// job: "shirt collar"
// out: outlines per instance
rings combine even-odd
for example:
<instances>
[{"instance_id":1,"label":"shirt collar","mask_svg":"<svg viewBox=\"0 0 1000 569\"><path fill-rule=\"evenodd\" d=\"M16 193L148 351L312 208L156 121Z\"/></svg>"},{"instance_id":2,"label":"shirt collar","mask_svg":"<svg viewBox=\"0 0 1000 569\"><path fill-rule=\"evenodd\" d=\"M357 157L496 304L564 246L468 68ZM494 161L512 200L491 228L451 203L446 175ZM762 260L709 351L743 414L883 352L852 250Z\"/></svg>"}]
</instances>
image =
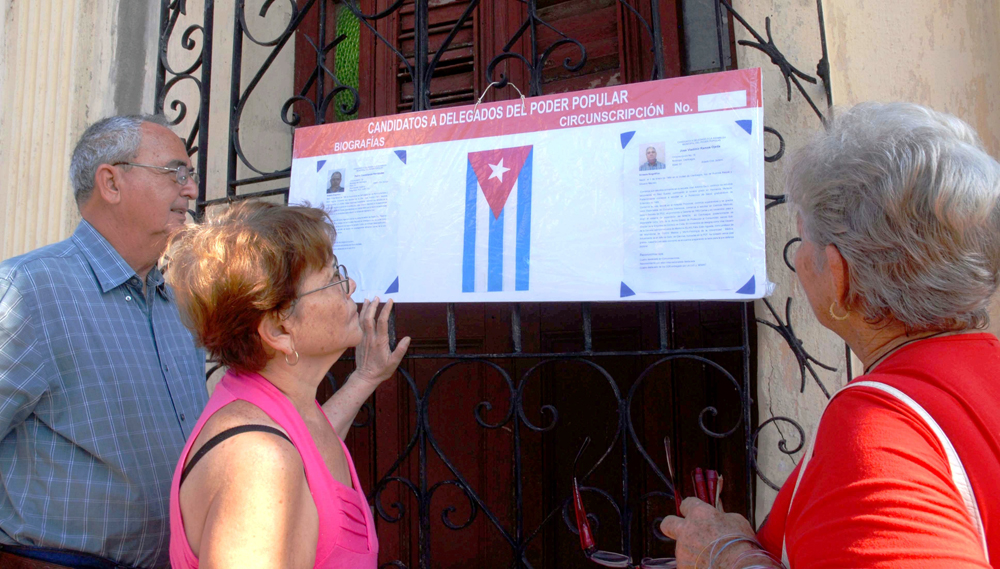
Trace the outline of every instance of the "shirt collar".
<instances>
[{"instance_id":1,"label":"shirt collar","mask_svg":"<svg viewBox=\"0 0 1000 569\"><path fill-rule=\"evenodd\" d=\"M100 284L102 292L106 293L133 278L139 279L136 273L125 261L104 236L85 220L81 221L71 238L83 253ZM155 287L162 295L166 296L164 277L157 267L153 267L147 277L149 284Z\"/></svg>"},{"instance_id":2,"label":"shirt collar","mask_svg":"<svg viewBox=\"0 0 1000 569\"><path fill-rule=\"evenodd\" d=\"M170 290L167 288L165 279L162 273L157 266L154 266L147 276L148 283L156 289L162 297L168 300L173 300Z\"/></svg>"}]
</instances>

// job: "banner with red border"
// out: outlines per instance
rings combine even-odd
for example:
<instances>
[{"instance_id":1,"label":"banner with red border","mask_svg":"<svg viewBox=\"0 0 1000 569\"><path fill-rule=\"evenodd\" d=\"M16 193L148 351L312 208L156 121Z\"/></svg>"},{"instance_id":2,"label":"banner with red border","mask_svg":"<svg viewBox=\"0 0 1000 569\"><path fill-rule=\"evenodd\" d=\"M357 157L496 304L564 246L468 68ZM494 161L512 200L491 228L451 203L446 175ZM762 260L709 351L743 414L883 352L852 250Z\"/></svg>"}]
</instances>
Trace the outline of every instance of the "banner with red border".
<instances>
[{"instance_id":1,"label":"banner with red border","mask_svg":"<svg viewBox=\"0 0 1000 569\"><path fill-rule=\"evenodd\" d=\"M759 68L615 86L569 93L410 113L338 123L334 132L328 124L295 130L293 159L385 148L394 148L491 136L521 134L717 111L725 109L763 107Z\"/></svg>"},{"instance_id":2,"label":"banner with red border","mask_svg":"<svg viewBox=\"0 0 1000 569\"><path fill-rule=\"evenodd\" d=\"M358 285L354 300L377 297L405 302L676 300L751 299L769 294L765 263L763 110L760 69L748 69L351 121L298 129L295 133L289 201L326 208L338 232L333 251Z\"/></svg>"}]
</instances>

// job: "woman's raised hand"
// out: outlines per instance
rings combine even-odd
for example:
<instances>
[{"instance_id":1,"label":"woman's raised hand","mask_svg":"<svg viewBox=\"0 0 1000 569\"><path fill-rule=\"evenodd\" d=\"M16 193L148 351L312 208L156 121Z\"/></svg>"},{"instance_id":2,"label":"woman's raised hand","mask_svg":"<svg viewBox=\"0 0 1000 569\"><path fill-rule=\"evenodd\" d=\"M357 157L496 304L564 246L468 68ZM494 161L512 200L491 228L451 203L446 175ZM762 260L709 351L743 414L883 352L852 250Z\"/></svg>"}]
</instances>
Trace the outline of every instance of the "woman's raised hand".
<instances>
[{"instance_id":1,"label":"woman's raised hand","mask_svg":"<svg viewBox=\"0 0 1000 569\"><path fill-rule=\"evenodd\" d=\"M357 368L351 377L368 382L376 386L393 375L406 352L410 343L410 337L405 337L399 340L395 350L389 350L388 319L393 306L393 299L387 301L378 316L379 298L375 297L372 301L366 299L363 304L359 318L363 336L361 342L356 348L356 360Z\"/></svg>"}]
</instances>

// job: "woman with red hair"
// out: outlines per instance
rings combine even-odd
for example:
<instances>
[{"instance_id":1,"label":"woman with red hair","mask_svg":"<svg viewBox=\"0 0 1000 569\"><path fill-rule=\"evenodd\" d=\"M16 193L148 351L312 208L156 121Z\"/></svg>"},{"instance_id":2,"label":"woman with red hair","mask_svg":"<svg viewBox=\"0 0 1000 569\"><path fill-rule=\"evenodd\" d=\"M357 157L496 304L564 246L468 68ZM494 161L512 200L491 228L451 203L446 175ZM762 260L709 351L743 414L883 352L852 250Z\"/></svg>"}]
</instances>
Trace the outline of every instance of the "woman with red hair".
<instances>
[{"instance_id":1,"label":"woman with red hair","mask_svg":"<svg viewBox=\"0 0 1000 569\"><path fill-rule=\"evenodd\" d=\"M174 239L167 275L186 323L210 355L229 369L215 390L180 458L171 488L171 561L174 568L193 569L199 567L376 568L378 547L373 517L343 439L361 405L380 383L393 375L410 342L404 337L393 352L389 348L387 328L391 299L376 319L378 299L363 304L360 314L351 296L356 286L331 251L336 232L321 209L288 207L261 202L244 202L203 224L189 227ZM317 404L315 391L332 365L350 348L355 346L358 368L324 406Z\"/></svg>"}]
</instances>

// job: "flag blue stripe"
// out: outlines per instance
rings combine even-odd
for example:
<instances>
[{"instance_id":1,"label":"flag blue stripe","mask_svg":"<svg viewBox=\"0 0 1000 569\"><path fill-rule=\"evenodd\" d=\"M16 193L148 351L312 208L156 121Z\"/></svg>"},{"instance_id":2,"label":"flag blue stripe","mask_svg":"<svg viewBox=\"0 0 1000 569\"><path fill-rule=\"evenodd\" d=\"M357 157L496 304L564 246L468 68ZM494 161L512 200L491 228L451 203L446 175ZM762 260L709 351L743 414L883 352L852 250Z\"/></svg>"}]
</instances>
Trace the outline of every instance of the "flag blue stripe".
<instances>
[{"instance_id":1,"label":"flag blue stripe","mask_svg":"<svg viewBox=\"0 0 1000 569\"><path fill-rule=\"evenodd\" d=\"M529 152L518 177L517 226L515 256L515 291L529 291L530 232L531 222L532 159L533 155L533 149Z\"/></svg>"},{"instance_id":2,"label":"flag blue stripe","mask_svg":"<svg viewBox=\"0 0 1000 569\"><path fill-rule=\"evenodd\" d=\"M463 260L463 292L475 292L475 252L476 230L476 205L478 186L476 174L470 162L468 162L466 197Z\"/></svg>"},{"instance_id":3,"label":"flag blue stripe","mask_svg":"<svg viewBox=\"0 0 1000 569\"><path fill-rule=\"evenodd\" d=\"M494 219L491 211L489 215L488 256L487 292L503 291L503 246L504 216L505 210L501 210L500 215Z\"/></svg>"}]
</instances>

